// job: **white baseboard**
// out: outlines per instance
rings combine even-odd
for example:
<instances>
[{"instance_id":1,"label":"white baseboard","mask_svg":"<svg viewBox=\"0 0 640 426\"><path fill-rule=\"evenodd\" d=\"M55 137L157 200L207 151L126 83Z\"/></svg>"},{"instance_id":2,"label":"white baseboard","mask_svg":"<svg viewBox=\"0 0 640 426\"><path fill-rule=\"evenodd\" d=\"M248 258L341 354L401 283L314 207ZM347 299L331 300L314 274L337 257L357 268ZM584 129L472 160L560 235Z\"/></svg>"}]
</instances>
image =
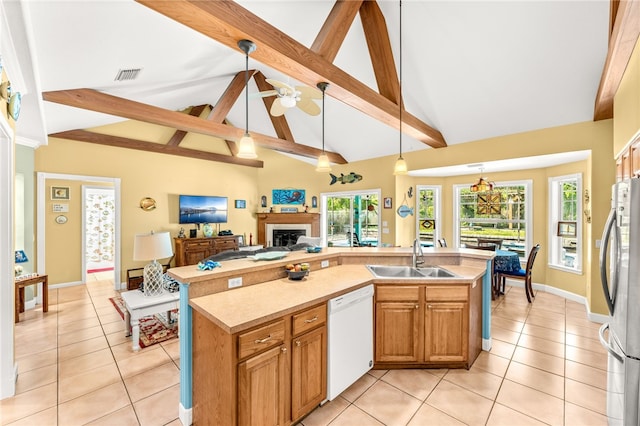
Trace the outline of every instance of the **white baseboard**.
<instances>
[{"instance_id":1,"label":"white baseboard","mask_svg":"<svg viewBox=\"0 0 640 426\"><path fill-rule=\"evenodd\" d=\"M492 342L491 338L487 339L482 338L482 350L486 351L490 351L492 347Z\"/></svg>"},{"instance_id":2,"label":"white baseboard","mask_svg":"<svg viewBox=\"0 0 640 426\"><path fill-rule=\"evenodd\" d=\"M183 426L190 426L192 423L192 408L187 409L183 407L182 403L180 403L179 406L179 418L182 423Z\"/></svg>"},{"instance_id":3,"label":"white baseboard","mask_svg":"<svg viewBox=\"0 0 640 426\"><path fill-rule=\"evenodd\" d=\"M77 282L60 283L48 286L49 289L54 289L68 287L76 286L80 285L84 285L85 284L81 281L75 281Z\"/></svg>"},{"instance_id":4,"label":"white baseboard","mask_svg":"<svg viewBox=\"0 0 640 426\"><path fill-rule=\"evenodd\" d=\"M532 283L532 289L543 291L581 304L585 306L587 313L587 317L590 321L598 323L604 323L609 321L609 316L591 312L586 297L551 286L544 284L536 283ZM511 280L507 279L505 283L513 287L518 287L524 289L524 282L520 280Z\"/></svg>"}]
</instances>

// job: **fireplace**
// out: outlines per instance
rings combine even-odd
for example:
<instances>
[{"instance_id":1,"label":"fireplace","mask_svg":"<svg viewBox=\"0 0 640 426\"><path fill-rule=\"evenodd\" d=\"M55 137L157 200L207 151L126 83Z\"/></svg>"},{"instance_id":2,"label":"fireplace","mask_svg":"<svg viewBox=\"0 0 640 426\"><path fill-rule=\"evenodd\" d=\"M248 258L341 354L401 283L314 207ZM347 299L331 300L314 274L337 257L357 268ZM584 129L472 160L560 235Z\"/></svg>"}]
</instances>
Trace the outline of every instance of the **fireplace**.
<instances>
[{"instance_id":1,"label":"fireplace","mask_svg":"<svg viewBox=\"0 0 640 426\"><path fill-rule=\"evenodd\" d=\"M296 243L299 236L311 236L311 224L266 224L266 230L267 246L290 246Z\"/></svg>"},{"instance_id":2,"label":"fireplace","mask_svg":"<svg viewBox=\"0 0 640 426\"><path fill-rule=\"evenodd\" d=\"M257 213L258 225L258 244L262 244L266 247L277 245L284 242L295 244L298 236L303 235L310 237L320 237L320 215L317 213ZM274 240L274 230L278 230L277 234L288 234L287 236L277 237L281 240Z\"/></svg>"}]
</instances>

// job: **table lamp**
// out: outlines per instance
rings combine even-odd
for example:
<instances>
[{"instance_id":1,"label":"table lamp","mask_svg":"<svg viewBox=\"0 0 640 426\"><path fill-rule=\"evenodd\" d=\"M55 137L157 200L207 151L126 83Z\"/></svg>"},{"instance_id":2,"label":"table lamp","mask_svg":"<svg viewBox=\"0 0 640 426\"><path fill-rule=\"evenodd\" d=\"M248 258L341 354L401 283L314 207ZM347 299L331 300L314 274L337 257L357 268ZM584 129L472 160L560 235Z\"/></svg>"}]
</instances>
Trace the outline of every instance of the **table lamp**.
<instances>
[{"instance_id":1,"label":"table lamp","mask_svg":"<svg viewBox=\"0 0 640 426\"><path fill-rule=\"evenodd\" d=\"M151 262L144 267L143 276L143 287L145 296L156 296L163 293L163 266L157 262L157 259L162 259L172 256L173 252L169 232L164 232L156 233L152 232L148 234L136 234L134 241L134 253L133 258L137 261L151 260Z\"/></svg>"}]
</instances>

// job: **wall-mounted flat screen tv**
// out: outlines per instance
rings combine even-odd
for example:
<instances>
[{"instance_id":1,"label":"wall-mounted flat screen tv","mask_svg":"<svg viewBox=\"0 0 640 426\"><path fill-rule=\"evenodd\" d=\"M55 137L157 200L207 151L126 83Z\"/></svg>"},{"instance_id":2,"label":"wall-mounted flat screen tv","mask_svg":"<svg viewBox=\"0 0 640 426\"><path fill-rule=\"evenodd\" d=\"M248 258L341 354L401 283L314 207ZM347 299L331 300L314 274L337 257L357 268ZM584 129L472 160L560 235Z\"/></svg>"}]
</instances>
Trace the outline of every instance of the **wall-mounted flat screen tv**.
<instances>
[{"instance_id":1,"label":"wall-mounted flat screen tv","mask_svg":"<svg viewBox=\"0 0 640 426\"><path fill-rule=\"evenodd\" d=\"M226 223L228 219L228 197L214 196L179 195L179 223L182 224L196 223L194 224L211 223Z\"/></svg>"}]
</instances>

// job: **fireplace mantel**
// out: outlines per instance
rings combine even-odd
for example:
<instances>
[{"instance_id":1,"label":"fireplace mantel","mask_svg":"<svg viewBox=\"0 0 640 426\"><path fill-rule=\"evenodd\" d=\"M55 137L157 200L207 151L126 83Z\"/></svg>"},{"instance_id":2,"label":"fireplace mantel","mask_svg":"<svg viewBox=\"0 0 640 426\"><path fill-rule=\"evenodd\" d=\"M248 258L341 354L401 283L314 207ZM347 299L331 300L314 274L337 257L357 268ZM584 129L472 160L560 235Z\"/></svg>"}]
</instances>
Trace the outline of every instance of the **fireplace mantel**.
<instances>
[{"instance_id":1,"label":"fireplace mantel","mask_svg":"<svg viewBox=\"0 0 640 426\"><path fill-rule=\"evenodd\" d=\"M320 237L320 213L257 213L258 223L258 244L267 245L266 232L266 225L271 224L307 224L311 225L311 237Z\"/></svg>"}]
</instances>

